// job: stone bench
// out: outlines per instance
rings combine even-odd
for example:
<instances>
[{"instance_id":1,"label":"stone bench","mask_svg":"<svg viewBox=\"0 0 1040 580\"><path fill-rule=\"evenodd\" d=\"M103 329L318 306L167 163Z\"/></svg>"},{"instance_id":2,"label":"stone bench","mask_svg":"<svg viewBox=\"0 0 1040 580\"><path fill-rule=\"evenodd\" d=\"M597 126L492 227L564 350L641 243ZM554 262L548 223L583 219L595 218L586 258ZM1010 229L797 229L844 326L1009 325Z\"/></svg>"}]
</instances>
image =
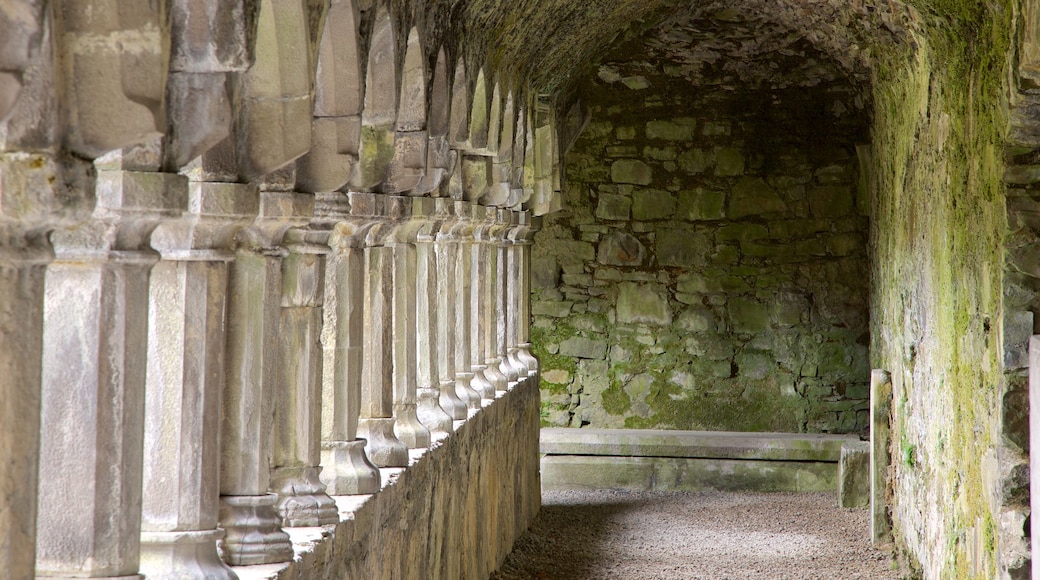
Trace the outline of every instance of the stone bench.
<instances>
[{"instance_id":1,"label":"stone bench","mask_svg":"<svg viewBox=\"0 0 1040 580\"><path fill-rule=\"evenodd\" d=\"M542 428L540 440L542 489L546 491L600 489L685 491L726 490L780 491L833 491L838 488L839 468L843 446L859 444L858 436L848 435L656 430Z\"/></svg>"}]
</instances>

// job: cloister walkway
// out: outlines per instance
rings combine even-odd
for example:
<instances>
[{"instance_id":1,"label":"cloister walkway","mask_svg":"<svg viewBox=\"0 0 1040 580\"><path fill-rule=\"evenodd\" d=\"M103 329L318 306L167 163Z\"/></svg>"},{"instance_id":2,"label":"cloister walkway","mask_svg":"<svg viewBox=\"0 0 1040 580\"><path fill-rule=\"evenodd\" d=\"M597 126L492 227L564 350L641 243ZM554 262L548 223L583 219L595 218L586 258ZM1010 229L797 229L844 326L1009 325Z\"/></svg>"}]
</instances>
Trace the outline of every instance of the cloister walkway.
<instances>
[{"instance_id":1,"label":"cloister walkway","mask_svg":"<svg viewBox=\"0 0 1040 580\"><path fill-rule=\"evenodd\" d=\"M491 576L493 580L548 579L837 579L893 579L903 577L887 554L870 546L868 512L864 509L837 508L834 493L685 492L600 491L543 491L543 505L530 530L520 537L501 569Z\"/></svg>"}]
</instances>

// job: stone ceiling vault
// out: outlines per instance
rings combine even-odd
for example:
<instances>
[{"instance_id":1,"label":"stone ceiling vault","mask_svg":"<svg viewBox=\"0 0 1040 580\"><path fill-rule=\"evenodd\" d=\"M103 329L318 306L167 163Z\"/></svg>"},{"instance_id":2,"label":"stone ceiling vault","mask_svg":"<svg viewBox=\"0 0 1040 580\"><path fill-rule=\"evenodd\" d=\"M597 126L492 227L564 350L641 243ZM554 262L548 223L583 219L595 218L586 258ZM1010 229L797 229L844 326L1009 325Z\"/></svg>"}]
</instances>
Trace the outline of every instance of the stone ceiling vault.
<instances>
[{"instance_id":1,"label":"stone ceiling vault","mask_svg":"<svg viewBox=\"0 0 1040 580\"><path fill-rule=\"evenodd\" d=\"M873 51L903 40L908 13L900 3L889 0L717 0L694 2L675 0L617 0L611 1L527 0L511 3L506 11L494 0L455 0L450 9L476 37L486 38L489 59L532 79L532 85L541 91L567 94L607 59L626 70L671 67L696 83L766 88L812 84L821 80L833 81L845 77L857 84L868 79ZM655 63L640 59L625 63L622 49L649 30L644 38ZM787 75L783 80L776 76L779 69Z\"/></svg>"}]
</instances>

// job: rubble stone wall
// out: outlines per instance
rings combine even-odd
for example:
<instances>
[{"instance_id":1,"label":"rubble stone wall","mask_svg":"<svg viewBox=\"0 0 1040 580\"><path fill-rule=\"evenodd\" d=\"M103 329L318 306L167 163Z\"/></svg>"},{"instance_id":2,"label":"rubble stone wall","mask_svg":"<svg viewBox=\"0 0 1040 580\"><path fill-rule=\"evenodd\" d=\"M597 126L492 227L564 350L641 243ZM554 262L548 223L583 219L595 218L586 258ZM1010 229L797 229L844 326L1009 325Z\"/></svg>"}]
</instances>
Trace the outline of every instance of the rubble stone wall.
<instances>
[{"instance_id":1,"label":"rubble stone wall","mask_svg":"<svg viewBox=\"0 0 1040 580\"><path fill-rule=\"evenodd\" d=\"M605 69L585 94L592 119L567 156L564 211L548 216L533 249L532 341L543 364L543 424L558 426L626 427L803 432L853 432L866 430L868 395L868 282L866 241L869 197L861 186L857 146L864 134L864 103L847 85L738 93L697 92L677 78L615 78Z\"/></svg>"}]
</instances>

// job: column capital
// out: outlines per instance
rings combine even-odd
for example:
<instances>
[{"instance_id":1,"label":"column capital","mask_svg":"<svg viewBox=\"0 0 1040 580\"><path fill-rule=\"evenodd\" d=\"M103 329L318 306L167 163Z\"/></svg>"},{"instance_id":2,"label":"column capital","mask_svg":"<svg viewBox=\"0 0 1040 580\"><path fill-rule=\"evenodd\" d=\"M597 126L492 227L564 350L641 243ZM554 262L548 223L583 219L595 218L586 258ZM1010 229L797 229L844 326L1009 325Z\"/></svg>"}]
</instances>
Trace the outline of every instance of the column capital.
<instances>
[{"instance_id":1,"label":"column capital","mask_svg":"<svg viewBox=\"0 0 1040 580\"><path fill-rule=\"evenodd\" d=\"M284 256L285 250L279 247L288 231L293 228L301 228L310 223L314 215L315 200L313 195L289 191L260 190L258 194L259 203L256 217L248 228L242 230L236 238L238 249L249 249L262 253L271 253Z\"/></svg>"},{"instance_id":2,"label":"column capital","mask_svg":"<svg viewBox=\"0 0 1040 580\"><path fill-rule=\"evenodd\" d=\"M218 182L188 182L187 187L187 210L177 219L164 221L156 229L151 238L151 246L166 259L204 259L209 260L217 258L210 250L229 250L233 248L236 235L256 221L260 208L260 200L256 185Z\"/></svg>"}]
</instances>

